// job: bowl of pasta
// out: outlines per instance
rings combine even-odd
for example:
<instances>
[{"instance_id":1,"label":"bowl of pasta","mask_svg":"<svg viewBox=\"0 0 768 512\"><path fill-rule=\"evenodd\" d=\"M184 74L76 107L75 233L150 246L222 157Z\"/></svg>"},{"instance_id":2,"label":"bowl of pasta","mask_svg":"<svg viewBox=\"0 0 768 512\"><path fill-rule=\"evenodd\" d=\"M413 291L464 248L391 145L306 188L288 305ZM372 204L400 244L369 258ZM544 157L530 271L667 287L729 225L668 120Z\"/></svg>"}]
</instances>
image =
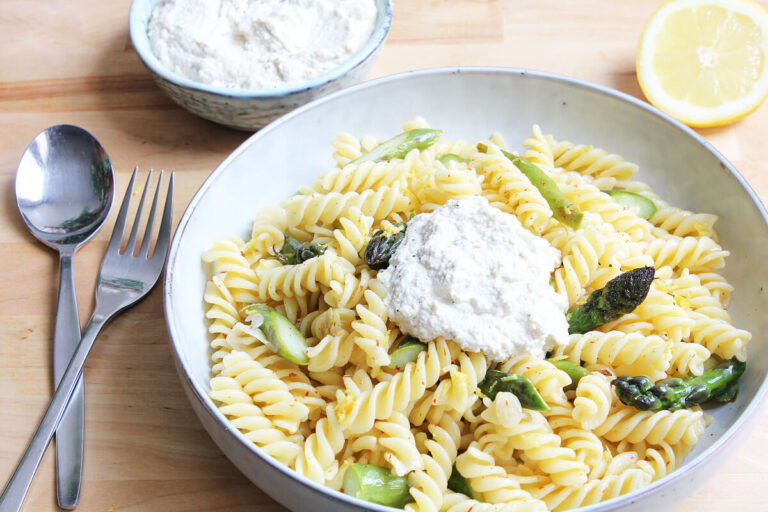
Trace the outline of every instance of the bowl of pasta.
<instances>
[{"instance_id":1,"label":"bowl of pasta","mask_svg":"<svg viewBox=\"0 0 768 512\"><path fill-rule=\"evenodd\" d=\"M746 433L766 388L768 307L762 276L768 275L768 224L765 210L738 172L696 133L641 101L610 89L552 74L502 68L452 68L412 72L371 81L317 100L273 122L232 153L202 185L183 216L171 248L165 282L166 316L178 371L193 408L216 444L249 479L290 510L338 511L387 510L507 511L668 509L716 472L717 465Z\"/></svg>"}]
</instances>

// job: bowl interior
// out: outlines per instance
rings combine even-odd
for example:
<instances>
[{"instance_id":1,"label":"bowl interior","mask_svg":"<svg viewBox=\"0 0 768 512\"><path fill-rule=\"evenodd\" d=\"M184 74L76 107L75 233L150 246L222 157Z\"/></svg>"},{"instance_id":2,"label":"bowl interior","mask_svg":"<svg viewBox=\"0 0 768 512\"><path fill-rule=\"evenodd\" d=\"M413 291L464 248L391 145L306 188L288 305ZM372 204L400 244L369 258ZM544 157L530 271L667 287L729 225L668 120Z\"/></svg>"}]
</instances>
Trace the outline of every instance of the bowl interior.
<instances>
[{"instance_id":1,"label":"bowl interior","mask_svg":"<svg viewBox=\"0 0 768 512\"><path fill-rule=\"evenodd\" d=\"M254 216L262 207L278 203L334 165L330 142L339 131L384 137L401 131L402 123L422 114L433 127L444 129L446 138L478 139L498 130L514 146L529 136L534 123L558 139L590 144L619 154L641 166L637 178L648 183L668 202L687 209L720 215L717 227L723 247L731 251L724 274L735 287L730 309L735 324L754 333L749 349L749 363L737 401L711 411L715 421L687 460L686 465L717 444L728 428L741 421L744 412L763 391L768 367L766 344L768 298L763 277L768 275L768 231L765 214L753 194L725 160L688 129L630 97L578 81L527 71L481 68L419 71L366 83L318 100L276 121L252 137L220 165L196 195L183 218L172 247L166 279L166 306L171 338L181 366L212 416L225 421L205 394L209 380L208 341L202 296L209 270L201 264L201 255L215 239L235 235L247 239Z\"/></svg>"},{"instance_id":2,"label":"bowl interior","mask_svg":"<svg viewBox=\"0 0 768 512\"><path fill-rule=\"evenodd\" d=\"M392 17L391 0L374 0L377 8L377 15L373 32L365 45L339 66L309 80L274 89L234 89L209 85L194 81L170 71L157 59L152 50L147 31L153 8L161 0L133 0L129 16L129 30L132 43L140 58L151 71L168 81L190 89L235 98L274 98L317 87L344 75L370 56L384 41L390 28Z\"/></svg>"}]
</instances>

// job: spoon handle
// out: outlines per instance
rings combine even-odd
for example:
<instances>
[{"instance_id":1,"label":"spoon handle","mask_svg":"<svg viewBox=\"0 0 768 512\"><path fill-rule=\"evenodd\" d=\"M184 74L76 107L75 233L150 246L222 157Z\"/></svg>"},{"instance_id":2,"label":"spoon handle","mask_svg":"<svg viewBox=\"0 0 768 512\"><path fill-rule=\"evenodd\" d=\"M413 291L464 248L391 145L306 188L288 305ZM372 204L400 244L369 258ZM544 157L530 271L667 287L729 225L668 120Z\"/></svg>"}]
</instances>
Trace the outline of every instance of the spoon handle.
<instances>
[{"instance_id":1,"label":"spoon handle","mask_svg":"<svg viewBox=\"0 0 768 512\"><path fill-rule=\"evenodd\" d=\"M32 439L0 497L0 512L18 512L21 508L23 501L42 458L64 413L69 400L73 393L87 357L98 335L109 320L114 314L114 310L97 305L96 309L80 340L48 407Z\"/></svg>"},{"instance_id":2,"label":"spoon handle","mask_svg":"<svg viewBox=\"0 0 768 512\"><path fill-rule=\"evenodd\" d=\"M84 401L83 378L81 374L77 379L76 387L56 431L56 461L57 495L59 508L74 509L79 502L82 477L83 448L84 440ZM74 250L61 249L60 258L60 279L54 341L54 385L58 384L66 369L81 335L75 288L73 265Z\"/></svg>"}]
</instances>

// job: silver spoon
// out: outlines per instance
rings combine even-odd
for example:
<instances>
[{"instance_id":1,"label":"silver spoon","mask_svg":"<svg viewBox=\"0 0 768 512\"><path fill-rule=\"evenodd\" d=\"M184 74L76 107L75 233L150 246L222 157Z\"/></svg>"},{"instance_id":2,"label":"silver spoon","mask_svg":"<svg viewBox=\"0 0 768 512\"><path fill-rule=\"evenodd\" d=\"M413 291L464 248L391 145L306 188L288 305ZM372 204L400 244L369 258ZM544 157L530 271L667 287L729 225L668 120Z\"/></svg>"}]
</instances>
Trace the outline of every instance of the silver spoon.
<instances>
[{"instance_id":1,"label":"silver spoon","mask_svg":"<svg viewBox=\"0 0 768 512\"><path fill-rule=\"evenodd\" d=\"M58 250L60 257L60 277L54 340L54 381L58 383L81 336L72 263L75 251L98 231L108 216L113 199L114 180L110 159L98 141L87 131L73 125L55 125L38 134L25 151L18 166L15 185L17 204L22 217L34 236L48 246ZM56 434L57 495L60 508L70 509L76 507L79 501L82 472L84 425L84 401L81 375Z\"/></svg>"}]
</instances>

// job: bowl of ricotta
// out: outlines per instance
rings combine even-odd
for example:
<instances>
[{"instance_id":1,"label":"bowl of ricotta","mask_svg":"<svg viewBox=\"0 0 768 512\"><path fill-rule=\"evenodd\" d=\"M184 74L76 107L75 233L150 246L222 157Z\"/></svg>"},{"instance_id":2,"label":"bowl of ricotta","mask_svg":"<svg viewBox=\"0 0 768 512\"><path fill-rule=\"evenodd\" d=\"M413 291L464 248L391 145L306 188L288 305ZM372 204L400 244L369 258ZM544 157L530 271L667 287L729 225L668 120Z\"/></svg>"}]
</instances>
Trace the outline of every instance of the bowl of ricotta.
<instances>
[{"instance_id":1,"label":"bowl of ricotta","mask_svg":"<svg viewBox=\"0 0 768 512\"><path fill-rule=\"evenodd\" d=\"M255 134L223 161L196 193L181 220L170 250L164 284L164 305L172 352L187 398L213 440L240 471L282 505L293 511L390 512L394 509L345 494L333 479L350 455L331 420L293 429L293 408L266 410L263 414L284 415L276 433L247 399L223 412L220 399L237 399L231 388L213 386L211 361L226 345L217 345L218 335L225 333L233 344L249 339L245 330L226 329L235 324L226 296L275 293L333 273L333 252L327 252L314 261L330 267L305 267L280 281L263 279L256 287L249 280L251 260L231 238L249 240L256 222L283 218L270 208L305 190L285 208L324 236L354 240L356 221L368 233L362 215L351 215L345 228L331 231L325 217L341 212L345 192L324 193L318 203L311 185L320 173L329 172L324 187L360 187L358 207L379 211L370 204L396 204L398 195L379 193L400 175L372 171L363 181L343 172L344 164L361 158L360 149L408 129L401 123L421 115L442 132L440 153L462 153L463 141L510 141L509 151L521 153L535 123L564 141L576 141L582 151L598 146L638 164L640 178L672 205L691 211L705 211L718 216L719 243L730 252L723 276L734 288L728 311L734 325L754 333L736 400L707 409L706 429L688 455L670 473L672 450L659 455L651 482L630 455L646 442L662 447L669 432L679 439L686 430L674 419L694 417L681 410L644 420L642 411L610 428L616 442L625 434L633 448L609 445L610 474L581 486L569 483L536 487L553 510L576 509L583 512L668 510L708 479L713 481L727 456L748 433L768 389L767 315L768 214L737 170L694 131L639 100L600 86L541 72L499 68L449 68L411 72L362 83L303 106ZM425 217L402 215L411 223L388 271L377 274L392 292L390 307L403 315L395 321L426 340L434 336L433 329L444 328L470 351L481 350L493 361L506 357L509 351L556 351L563 341L562 306L554 297L525 293L525 287L542 288L558 258L548 246L534 242L512 222L480 200L463 199ZM365 421L346 423L345 413L372 400L337 399L336 388L369 385L358 372L339 385L333 375L312 372L311 376L340 415L332 414L353 436L365 437ZM487 339L499 337L492 327L511 330L502 323L487 327L489 314L531 316L525 328L494 344L496 352L482 345L470 346L472 330ZM626 350L619 344L605 345L605 357L614 359L621 350L632 364L674 356L669 348L690 345L653 338L661 349ZM278 380L260 379L253 385L260 391L303 385L287 369ZM237 358L248 355L244 351L222 363L240 379L236 367L249 368L243 386L261 374ZM441 325L426 308L444 309L453 301L467 306ZM466 512L474 505L454 493L442 500L442 510ZM670 299L642 314L668 323ZM441 181L454 187L462 169L454 162ZM685 244L694 253L709 243L695 235ZM502 504L477 504L475 510L510 510ZM709 274L702 274L714 291L728 291ZM222 259L221 266L201 262L205 253ZM301 141L303 150L285 153L290 141ZM452 471L448 457L433 474ZM522 289L526 297L510 295L506 284ZM603 225L595 212L585 212L585 220ZM418 475L414 486L439 481ZM500 266L516 266L521 272L509 273ZM230 287L216 285L214 279L231 281ZM303 302L297 301L292 314L299 315ZM417 283L409 289L395 289L406 282ZM482 219L483 228L471 228L472 223ZM356 266L338 261L340 270ZM420 259L417 267L407 264L408 259ZM718 333L712 339L726 344ZM367 344L373 354L379 345ZM240 415L237 425L228 418Z\"/></svg>"},{"instance_id":2,"label":"bowl of ricotta","mask_svg":"<svg viewBox=\"0 0 768 512\"><path fill-rule=\"evenodd\" d=\"M235 129L257 130L276 118L309 101L361 81L375 60L390 28L392 16L391 0L133 0L129 17L129 27L132 44L158 86L180 106L206 119Z\"/></svg>"}]
</instances>

